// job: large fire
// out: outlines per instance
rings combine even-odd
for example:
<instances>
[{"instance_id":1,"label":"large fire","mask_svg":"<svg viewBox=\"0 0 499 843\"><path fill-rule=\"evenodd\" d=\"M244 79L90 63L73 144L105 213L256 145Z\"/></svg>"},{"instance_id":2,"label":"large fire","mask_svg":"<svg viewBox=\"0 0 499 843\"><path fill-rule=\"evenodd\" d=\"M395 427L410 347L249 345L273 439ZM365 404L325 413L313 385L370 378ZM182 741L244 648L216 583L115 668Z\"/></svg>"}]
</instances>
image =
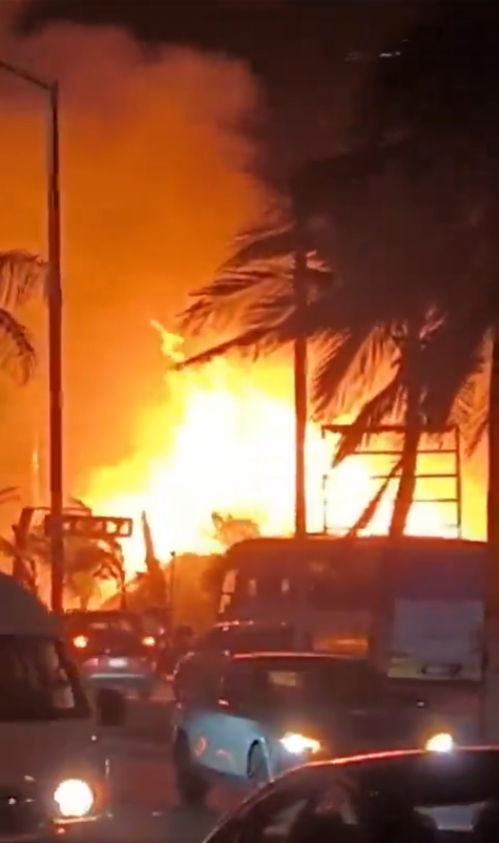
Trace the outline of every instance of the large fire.
<instances>
[{"instance_id":1,"label":"large fire","mask_svg":"<svg viewBox=\"0 0 499 843\"><path fill-rule=\"evenodd\" d=\"M273 396L271 392L256 387L243 376L237 363L219 359L200 369L176 371L173 365L183 359L182 338L167 332L155 323L161 334L163 351L168 362L167 394L158 411L148 418L141 431L139 444L134 455L126 463L94 472L83 496L98 513L132 516L138 527L141 511L147 512L158 556L167 562L172 552L212 552L220 549L213 536L212 512L254 519L263 534L286 534L292 530L294 497L294 421L291 403ZM326 452L319 428L311 424L308 437L307 476L310 531L321 531L325 519L329 525L343 528L353 524L376 490L376 482L371 476L380 470L360 456L351 458L333 472L327 472L334 443L328 441ZM448 513L433 503L414 503L407 530L414 534L453 534ZM140 527L124 547L129 572L143 568L144 550ZM385 532L389 520L393 495L389 494L370 525L370 532Z\"/></svg>"}]
</instances>

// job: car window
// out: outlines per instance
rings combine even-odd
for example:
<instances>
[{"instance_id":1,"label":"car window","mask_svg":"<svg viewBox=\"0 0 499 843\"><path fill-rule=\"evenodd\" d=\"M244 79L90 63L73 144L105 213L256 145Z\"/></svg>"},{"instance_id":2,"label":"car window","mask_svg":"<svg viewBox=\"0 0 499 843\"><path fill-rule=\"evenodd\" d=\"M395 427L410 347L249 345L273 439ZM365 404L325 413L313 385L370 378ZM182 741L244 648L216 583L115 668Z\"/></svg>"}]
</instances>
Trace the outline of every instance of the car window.
<instances>
[{"instance_id":1,"label":"car window","mask_svg":"<svg viewBox=\"0 0 499 843\"><path fill-rule=\"evenodd\" d=\"M294 632L292 627L287 625L278 625L274 626L259 626L253 627L221 626L211 630L202 637L198 643L197 649L210 650L218 650L241 654L262 651L276 652L291 649L294 644Z\"/></svg>"},{"instance_id":2,"label":"car window","mask_svg":"<svg viewBox=\"0 0 499 843\"><path fill-rule=\"evenodd\" d=\"M292 658L276 656L252 661L253 671L252 688L256 692L257 685L260 701L266 694L267 705L281 707L288 704L305 704L315 706L333 702L338 705L361 706L368 700L370 706L385 704L388 697L386 682L372 671L368 670L363 663L348 662L334 659Z\"/></svg>"},{"instance_id":3,"label":"car window","mask_svg":"<svg viewBox=\"0 0 499 843\"><path fill-rule=\"evenodd\" d=\"M355 802L355 797L353 791L342 782L333 782L333 784L324 791L320 793L314 803L311 813L311 817L330 818L338 818L346 825L350 826L359 824L358 808Z\"/></svg>"},{"instance_id":4,"label":"car window","mask_svg":"<svg viewBox=\"0 0 499 843\"><path fill-rule=\"evenodd\" d=\"M244 818L241 823L238 834L230 843L281 843L290 839L300 817L306 809L308 802L307 794L292 792L290 793L279 793L257 804Z\"/></svg>"},{"instance_id":5,"label":"car window","mask_svg":"<svg viewBox=\"0 0 499 843\"><path fill-rule=\"evenodd\" d=\"M100 615L96 613L89 612L78 616L68 616L66 619L66 627L69 633L73 635L78 634L86 634L106 632L138 632L139 624L133 620L128 616L117 613L116 616L112 615Z\"/></svg>"},{"instance_id":6,"label":"car window","mask_svg":"<svg viewBox=\"0 0 499 843\"><path fill-rule=\"evenodd\" d=\"M357 814L351 794L340 781L330 784L325 792L321 789L308 792L306 788L292 789L278 792L257 804L244 818L244 830L236 843L299 843L347 843L356 843L358 835L358 825Z\"/></svg>"},{"instance_id":7,"label":"car window","mask_svg":"<svg viewBox=\"0 0 499 843\"><path fill-rule=\"evenodd\" d=\"M227 701L231 703L243 703L251 705L260 701L263 697L260 685L258 680L262 678L261 672L255 669L254 663L250 660L236 661L230 661L225 671L222 676L220 687L220 696Z\"/></svg>"},{"instance_id":8,"label":"car window","mask_svg":"<svg viewBox=\"0 0 499 843\"><path fill-rule=\"evenodd\" d=\"M193 654L185 657L180 661L175 671L173 681L173 690L176 701L198 704L215 704L220 694L221 678L220 680L221 671L220 662L205 656L203 657Z\"/></svg>"},{"instance_id":9,"label":"car window","mask_svg":"<svg viewBox=\"0 0 499 843\"><path fill-rule=\"evenodd\" d=\"M28 721L53 720L88 716L90 712L88 703L73 669L66 659L62 646L58 641L49 638L29 636L9 636L1 635L0 640L0 721L9 721L22 720Z\"/></svg>"}]
</instances>

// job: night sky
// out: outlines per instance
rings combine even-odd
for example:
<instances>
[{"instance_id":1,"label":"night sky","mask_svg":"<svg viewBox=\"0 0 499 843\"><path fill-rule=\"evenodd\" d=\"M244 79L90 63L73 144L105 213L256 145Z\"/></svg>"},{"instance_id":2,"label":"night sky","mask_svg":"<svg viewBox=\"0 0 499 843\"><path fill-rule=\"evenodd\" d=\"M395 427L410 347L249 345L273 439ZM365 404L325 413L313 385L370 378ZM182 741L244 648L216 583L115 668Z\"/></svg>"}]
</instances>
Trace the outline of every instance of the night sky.
<instances>
[{"instance_id":1,"label":"night sky","mask_svg":"<svg viewBox=\"0 0 499 843\"><path fill-rule=\"evenodd\" d=\"M98 0L33 0L18 23L22 32L38 31L49 22L64 21L102 26L120 26L153 49L155 44L188 46L207 52L242 60L264 87L268 107L264 118L254 130L263 135L272 170L281 169L285 174L300 159L314 155L330 154L341 139L349 119L352 100L369 60L376 56L380 49L400 36L421 11L421 2L365 0L336 0L332 2L312 2L308 0L191 0L180 2Z\"/></svg>"}]
</instances>

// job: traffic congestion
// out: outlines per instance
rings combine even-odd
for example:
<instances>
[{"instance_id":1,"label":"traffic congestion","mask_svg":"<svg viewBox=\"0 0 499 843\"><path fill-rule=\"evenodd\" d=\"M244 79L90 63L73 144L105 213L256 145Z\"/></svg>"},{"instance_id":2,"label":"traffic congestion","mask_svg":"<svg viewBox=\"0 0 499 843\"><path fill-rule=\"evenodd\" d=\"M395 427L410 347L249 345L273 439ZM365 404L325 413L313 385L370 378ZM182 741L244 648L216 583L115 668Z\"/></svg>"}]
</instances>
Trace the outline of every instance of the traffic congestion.
<instances>
[{"instance_id":1,"label":"traffic congestion","mask_svg":"<svg viewBox=\"0 0 499 843\"><path fill-rule=\"evenodd\" d=\"M249 842L270 836L284 840L338 838L349 842L490 841L499 828L499 751L477 740L471 749L461 719L450 715L437 702L439 679L404 682L381 671L369 654L346 653L344 640L334 653L314 646L312 624L308 638L297 634L297 617L271 621L252 598L253 620L241 607L240 620L223 618L197 638L189 628L168 629L168 625L128 610L70 611L59 620L10 575L0 576L0 679L3 687L0 704L3 755L0 812L12 840L126 839L127 834L143 839L200 843L208 834L215 843L243 838ZM470 708L468 727L477 727ZM173 674L164 669L174 662Z\"/></svg>"}]
</instances>

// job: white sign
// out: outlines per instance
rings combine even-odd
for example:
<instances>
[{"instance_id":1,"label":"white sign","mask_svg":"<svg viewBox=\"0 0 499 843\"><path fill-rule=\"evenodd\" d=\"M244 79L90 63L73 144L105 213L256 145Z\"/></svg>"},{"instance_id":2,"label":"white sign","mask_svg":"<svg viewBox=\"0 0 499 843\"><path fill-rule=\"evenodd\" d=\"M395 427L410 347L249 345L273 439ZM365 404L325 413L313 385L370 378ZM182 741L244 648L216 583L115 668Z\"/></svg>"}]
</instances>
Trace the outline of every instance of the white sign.
<instances>
[{"instance_id":1,"label":"white sign","mask_svg":"<svg viewBox=\"0 0 499 843\"><path fill-rule=\"evenodd\" d=\"M123 658L109 658L108 665L109 663L109 667L114 668L121 668L126 667L127 663L127 660Z\"/></svg>"},{"instance_id":2,"label":"white sign","mask_svg":"<svg viewBox=\"0 0 499 843\"><path fill-rule=\"evenodd\" d=\"M389 675L393 677L434 680L478 680L482 677L483 661L484 609L482 601L434 601L396 600L390 654Z\"/></svg>"}]
</instances>

